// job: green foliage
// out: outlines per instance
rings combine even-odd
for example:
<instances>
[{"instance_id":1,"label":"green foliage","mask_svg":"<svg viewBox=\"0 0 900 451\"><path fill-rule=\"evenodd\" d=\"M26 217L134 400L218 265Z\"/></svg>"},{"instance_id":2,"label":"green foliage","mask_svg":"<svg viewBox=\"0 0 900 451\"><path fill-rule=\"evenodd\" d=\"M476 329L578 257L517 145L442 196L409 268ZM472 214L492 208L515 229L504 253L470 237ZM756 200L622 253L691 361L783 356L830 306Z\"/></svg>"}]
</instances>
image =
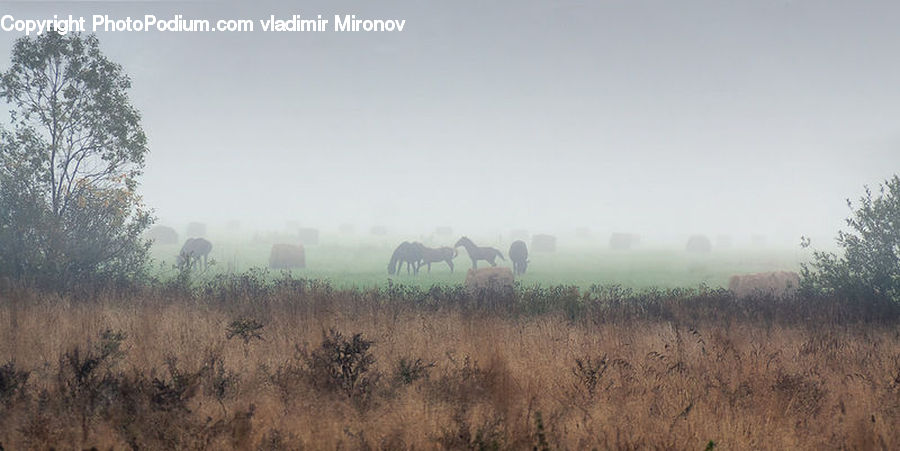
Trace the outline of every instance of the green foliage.
<instances>
[{"instance_id":1,"label":"green foliage","mask_svg":"<svg viewBox=\"0 0 900 451\"><path fill-rule=\"evenodd\" d=\"M900 176L896 175L881 185L877 195L867 188L852 216L845 221L851 230L838 232L837 243L843 250L843 255L819 251L814 252L814 261L802 267L803 288L809 292L845 297L854 300L885 299L900 303ZM848 199L848 206L852 209L855 205ZM804 240L803 245L808 246L810 241Z\"/></svg>"},{"instance_id":2,"label":"green foliage","mask_svg":"<svg viewBox=\"0 0 900 451\"><path fill-rule=\"evenodd\" d=\"M10 129L0 128L0 274L26 280L48 288L63 289L99 281L120 283L144 276L149 247L140 236L153 220L135 191L147 149L138 111L132 107L127 95L131 82L119 65L110 61L102 54L96 37L47 33L34 38L24 37L15 42L10 67L0 75L0 95L10 107Z\"/></svg>"}]
</instances>

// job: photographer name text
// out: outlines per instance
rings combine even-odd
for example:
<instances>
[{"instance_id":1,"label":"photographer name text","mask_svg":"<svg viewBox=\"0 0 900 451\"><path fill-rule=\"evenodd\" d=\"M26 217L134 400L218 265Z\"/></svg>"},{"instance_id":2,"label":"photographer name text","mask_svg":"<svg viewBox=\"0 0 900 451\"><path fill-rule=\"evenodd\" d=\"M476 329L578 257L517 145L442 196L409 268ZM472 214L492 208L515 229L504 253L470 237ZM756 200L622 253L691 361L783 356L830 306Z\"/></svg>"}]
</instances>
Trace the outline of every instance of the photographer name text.
<instances>
[{"instance_id":1,"label":"photographer name text","mask_svg":"<svg viewBox=\"0 0 900 451\"><path fill-rule=\"evenodd\" d=\"M319 14L314 17L304 17L298 14L281 18L271 15L264 19L189 19L180 14L164 17L149 14L137 17L114 17L104 14L97 14L88 17L68 15L64 16L55 15L47 18L20 18L7 14L0 17L0 30L8 32L18 32L27 35L38 35L52 31L64 34L71 32L149 32L153 31L166 32L252 32L256 31L271 32L402 32L406 25L406 19L386 18L361 18L354 14L334 15L332 19L328 19Z\"/></svg>"}]
</instances>

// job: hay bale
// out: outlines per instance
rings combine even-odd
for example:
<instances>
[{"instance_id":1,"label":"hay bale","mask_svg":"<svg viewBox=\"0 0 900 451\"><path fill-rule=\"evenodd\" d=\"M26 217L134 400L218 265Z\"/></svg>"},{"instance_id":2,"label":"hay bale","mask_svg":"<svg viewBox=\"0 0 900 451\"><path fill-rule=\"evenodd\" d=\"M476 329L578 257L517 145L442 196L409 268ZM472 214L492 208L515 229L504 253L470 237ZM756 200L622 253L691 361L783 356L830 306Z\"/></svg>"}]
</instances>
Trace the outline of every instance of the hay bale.
<instances>
[{"instance_id":1,"label":"hay bale","mask_svg":"<svg viewBox=\"0 0 900 451\"><path fill-rule=\"evenodd\" d=\"M447 226L439 226L435 228L435 234L439 236L450 236L453 234L453 230L451 227Z\"/></svg>"},{"instance_id":2,"label":"hay bale","mask_svg":"<svg viewBox=\"0 0 900 451\"><path fill-rule=\"evenodd\" d=\"M551 235L545 234L537 234L532 237L531 245L530 249L534 252L556 252L556 237Z\"/></svg>"},{"instance_id":3,"label":"hay bale","mask_svg":"<svg viewBox=\"0 0 900 451\"><path fill-rule=\"evenodd\" d=\"M615 250L629 250L638 244L640 240L639 236L635 234L625 233L614 233L610 236L609 245L610 249Z\"/></svg>"},{"instance_id":4,"label":"hay bale","mask_svg":"<svg viewBox=\"0 0 900 451\"><path fill-rule=\"evenodd\" d=\"M716 249L729 249L733 247L733 238L729 235L718 235L716 238Z\"/></svg>"},{"instance_id":5,"label":"hay bale","mask_svg":"<svg viewBox=\"0 0 900 451\"><path fill-rule=\"evenodd\" d=\"M178 233L173 228L166 226L159 225L153 227L147 232L146 237L154 241L154 244L167 245L176 245L179 241Z\"/></svg>"},{"instance_id":6,"label":"hay bale","mask_svg":"<svg viewBox=\"0 0 900 451\"><path fill-rule=\"evenodd\" d=\"M751 236L751 246L755 248L762 248L766 247L767 239L765 235L756 234Z\"/></svg>"},{"instance_id":7,"label":"hay bale","mask_svg":"<svg viewBox=\"0 0 900 451\"><path fill-rule=\"evenodd\" d=\"M522 229L515 229L510 231L510 237L509 237L511 241L517 241L519 240L524 241L528 241L530 238L530 234L528 230Z\"/></svg>"},{"instance_id":8,"label":"hay bale","mask_svg":"<svg viewBox=\"0 0 900 451\"><path fill-rule=\"evenodd\" d=\"M592 234L590 229L587 227L577 227L575 230L575 234L577 238L586 240L591 238Z\"/></svg>"},{"instance_id":9,"label":"hay bale","mask_svg":"<svg viewBox=\"0 0 900 451\"><path fill-rule=\"evenodd\" d=\"M305 268L305 250L303 245L284 244L281 243L277 244L273 244L270 252L269 263L269 267L273 269Z\"/></svg>"},{"instance_id":10,"label":"hay bale","mask_svg":"<svg viewBox=\"0 0 900 451\"><path fill-rule=\"evenodd\" d=\"M686 251L693 253L710 253L712 250L712 246L711 242L707 236L703 235L692 235L688 240L686 246Z\"/></svg>"},{"instance_id":11,"label":"hay bale","mask_svg":"<svg viewBox=\"0 0 900 451\"><path fill-rule=\"evenodd\" d=\"M469 269L466 276L465 283L466 289L470 291L485 290L508 290L513 288L514 284L514 277L512 271L506 267L491 267L489 268L482 268L475 270Z\"/></svg>"},{"instance_id":12,"label":"hay bale","mask_svg":"<svg viewBox=\"0 0 900 451\"><path fill-rule=\"evenodd\" d=\"M319 230L314 228L299 228L298 233L299 241L304 245L315 245L319 244Z\"/></svg>"},{"instance_id":13,"label":"hay bale","mask_svg":"<svg viewBox=\"0 0 900 451\"><path fill-rule=\"evenodd\" d=\"M207 233L207 227L205 223L197 222L192 222L188 224L186 231L188 237L196 238L199 237L205 237Z\"/></svg>"},{"instance_id":14,"label":"hay bale","mask_svg":"<svg viewBox=\"0 0 900 451\"><path fill-rule=\"evenodd\" d=\"M773 296L777 298L788 298L794 296L799 288L800 282L800 276L795 272L781 271L739 275L732 276L729 281L729 288L737 297L758 296Z\"/></svg>"}]
</instances>

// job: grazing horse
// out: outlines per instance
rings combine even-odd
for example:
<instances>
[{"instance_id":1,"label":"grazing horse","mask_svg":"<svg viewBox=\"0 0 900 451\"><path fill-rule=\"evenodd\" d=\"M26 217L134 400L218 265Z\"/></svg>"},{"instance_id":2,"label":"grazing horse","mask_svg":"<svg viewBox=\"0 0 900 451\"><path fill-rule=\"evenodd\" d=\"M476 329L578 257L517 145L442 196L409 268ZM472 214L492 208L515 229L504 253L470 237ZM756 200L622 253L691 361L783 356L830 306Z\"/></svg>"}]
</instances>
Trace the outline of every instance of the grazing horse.
<instances>
[{"instance_id":1,"label":"grazing horse","mask_svg":"<svg viewBox=\"0 0 900 451\"><path fill-rule=\"evenodd\" d=\"M423 243L416 242L415 244L420 250L422 258L422 264L428 265L428 271L430 274L431 263L434 263L443 261L447 263L452 273L454 270L454 265L452 260L458 255L456 249L448 247L433 248L427 247Z\"/></svg>"},{"instance_id":2,"label":"grazing horse","mask_svg":"<svg viewBox=\"0 0 900 451\"><path fill-rule=\"evenodd\" d=\"M388 266L388 273L391 275L398 274L405 262L407 265L407 271L409 275L411 269L416 275L421 265L422 255L421 249L416 244L405 241L397 247L392 256Z\"/></svg>"},{"instance_id":3,"label":"grazing horse","mask_svg":"<svg viewBox=\"0 0 900 451\"><path fill-rule=\"evenodd\" d=\"M506 260L505 259L500 251L491 247L479 247L473 243L470 239L464 236L457 241L454 248L457 248L461 246L465 248L472 262L472 268L477 270L477 260L484 260L491 264L491 266L496 266L495 259L498 255L501 259Z\"/></svg>"},{"instance_id":4,"label":"grazing horse","mask_svg":"<svg viewBox=\"0 0 900 451\"><path fill-rule=\"evenodd\" d=\"M212 248L212 244L207 240L203 238L188 238L184 244L177 258L177 265L179 269L183 269L185 265L191 266L195 263L199 263L202 257L203 267L208 268L207 258Z\"/></svg>"},{"instance_id":5,"label":"grazing horse","mask_svg":"<svg viewBox=\"0 0 900 451\"><path fill-rule=\"evenodd\" d=\"M528 259L528 250L526 244L520 240L516 240L511 245L508 254L513 264L513 271L515 275L520 275L525 274L529 262Z\"/></svg>"}]
</instances>

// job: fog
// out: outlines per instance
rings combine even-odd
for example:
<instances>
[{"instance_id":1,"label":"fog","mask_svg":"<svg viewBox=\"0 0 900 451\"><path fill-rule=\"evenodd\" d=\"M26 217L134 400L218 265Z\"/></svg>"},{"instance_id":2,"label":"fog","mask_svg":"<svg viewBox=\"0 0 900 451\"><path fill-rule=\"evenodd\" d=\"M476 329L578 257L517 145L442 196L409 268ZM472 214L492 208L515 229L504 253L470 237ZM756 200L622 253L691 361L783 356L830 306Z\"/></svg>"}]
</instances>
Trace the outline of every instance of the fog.
<instances>
[{"instance_id":1,"label":"fog","mask_svg":"<svg viewBox=\"0 0 900 451\"><path fill-rule=\"evenodd\" d=\"M864 185L876 185L900 169L900 58L900 4L893 2L762 1L515 1L490 2L350 1L239 4L218 2L84 2L4 3L4 14L39 18L54 14L173 15L212 19L355 14L360 17L407 19L403 33L99 33L102 49L132 77L131 101L142 113L150 150L140 190L162 224L181 225L194 220L220 225L237 218L247 227L278 229L288 221L328 230L349 222L362 231L376 224L415 234L447 224L460 234L516 229L564 233L583 225L599 233L626 231L661 240L692 233L769 236L772 241L796 246L801 235L814 236L825 246L849 212L844 199L861 196ZM16 32L0 32L0 70L6 69Z\"/></svg>"}]
</instances>

